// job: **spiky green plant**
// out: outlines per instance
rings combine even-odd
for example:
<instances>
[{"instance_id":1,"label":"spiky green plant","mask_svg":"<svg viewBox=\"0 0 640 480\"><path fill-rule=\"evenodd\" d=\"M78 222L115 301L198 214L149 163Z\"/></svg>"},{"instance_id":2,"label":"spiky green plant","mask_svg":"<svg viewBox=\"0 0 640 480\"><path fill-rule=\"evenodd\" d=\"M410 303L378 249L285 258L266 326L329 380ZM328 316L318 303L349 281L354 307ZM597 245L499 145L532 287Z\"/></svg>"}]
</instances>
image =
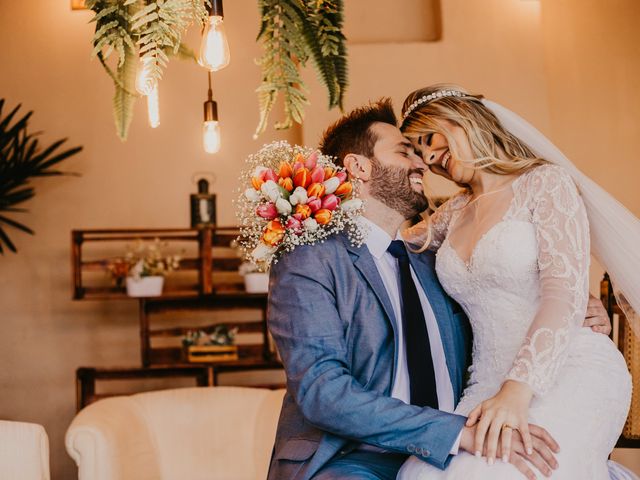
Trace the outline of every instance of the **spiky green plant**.
<instances>
[{"instance_id":1,"label":"spiky green plant","mask_svg":"<svg viewBox=\"0 0 640 480\"><path fill-rule=\"evenodd\" d=\"M37 177L64 175L68 173L54 169L59 163L82 150L82 147L76 147L61 151L57 150L67 139L58 140L43 149L39 144L37 134L28 132L28 120L34 112L30 111L12 124L13 120L21 106L19 105L3 117L4 99L0 99L0 254L4 254L4 247L15 253L16 248L6 231L6 227L12 227L30 234L34 234L33 230L22 223L10 218L7 214L28 212L20 206L35 195L35 189L30 183L31 179Z\"/></svg>"},{"instance_id":2,"label":"spiky green plant","mask_svg":"<svg viewBox=\"0 0 640 480\"><path fill-rule=\"evenodd\" d=\"M283 95L285 119L274 124L279 129L292 127L293 122L302 123L304 115L304 106L308 103L307 92L300 76L299 68L304 67L308 59L312 58L321 81L327 89L330 108L338 107L342 110L347 81L346 40L342 32L343 20L343 0L258 0L262 22L257 39L262 42L264 50L262 57L258 61L262 71L262 82L257 90L260 110L260 118L255 137L263 132L268 124L268 118L279 94Z\"/></svg>"},{"instance_id":3,"label":"spiky green plant","mask_svg":"<svg viewBox=\"0 0 640 480\"><path fill-rule=\"evenodd\" d=\"M114 82L115 92L113 101L116 130L121 140L126 140L133 115L133 110L136 99L141 96L135 91L135 79L140 59L148 63L150 81L156 83L162 76L163 69L168 65L170 54L195 59L192 51L180 43L186 29L195 21L202 23L208 18L205 6L210 0L87 0L85 5L96 13L90 22L96 22L92 54L97 57ZM112 54L115 58L115 72L108 62Z\"/></svg>"}]
</instances>

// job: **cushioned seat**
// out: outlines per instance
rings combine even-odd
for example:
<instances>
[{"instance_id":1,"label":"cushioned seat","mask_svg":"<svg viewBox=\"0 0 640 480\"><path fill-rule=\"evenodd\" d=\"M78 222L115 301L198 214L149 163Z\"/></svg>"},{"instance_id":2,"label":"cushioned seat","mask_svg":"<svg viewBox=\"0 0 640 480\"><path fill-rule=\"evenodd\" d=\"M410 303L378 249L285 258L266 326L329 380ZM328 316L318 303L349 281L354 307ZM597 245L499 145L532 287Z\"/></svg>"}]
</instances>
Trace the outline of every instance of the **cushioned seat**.
<instances>
[{"instance_id":1,"label":"cushioned seat","mask_svg":"<svg viewBox=\"0 0 640 480\"><path fill-rule=\"evenodd\" d=\"M49 448L47 435L43 427L37 424L6 421L0 421L0 480L50 480L49 461Z\"/></svg>"},{"instance_id":2,"label":"cushioned seat","mask_svg":"<svg viewBox=\"0 0 640 480\"><path fill-rule=\"evenodd\" d=\"M104 399L89 405L75 417L66 434L66 450L79 467L79 480L118 480L173 479L208 480L215 479L252 480L266 477L284 390L230 387L213 387L209 388L187 388L152 392Z\"/></svg>"}]
</instances>

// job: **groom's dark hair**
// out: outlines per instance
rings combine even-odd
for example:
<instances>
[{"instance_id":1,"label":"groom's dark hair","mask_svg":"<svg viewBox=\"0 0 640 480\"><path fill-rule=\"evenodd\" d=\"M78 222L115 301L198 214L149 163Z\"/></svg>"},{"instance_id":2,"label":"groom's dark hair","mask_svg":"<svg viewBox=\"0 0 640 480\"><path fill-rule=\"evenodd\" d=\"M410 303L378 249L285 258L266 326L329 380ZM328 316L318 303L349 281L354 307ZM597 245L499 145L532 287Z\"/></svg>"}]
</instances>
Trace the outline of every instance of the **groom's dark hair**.
<instances>
[{"instance_id":1,"label":"groom's dark hair","mask_svg":"<svg viewBox=\"0 0 640 480\"><path fill-rule=\"evenodd\" d=\"M343 116L324 131L319 146L320 151L324 154L335 157L338 165L343 167L343 160L347 154L358 154L373 159L373 152L377 137L370 127L375 123L379 122L397 126L397 121L390 98L383 98L366 106L357 108Z\"/></svg>"}]
</instances>

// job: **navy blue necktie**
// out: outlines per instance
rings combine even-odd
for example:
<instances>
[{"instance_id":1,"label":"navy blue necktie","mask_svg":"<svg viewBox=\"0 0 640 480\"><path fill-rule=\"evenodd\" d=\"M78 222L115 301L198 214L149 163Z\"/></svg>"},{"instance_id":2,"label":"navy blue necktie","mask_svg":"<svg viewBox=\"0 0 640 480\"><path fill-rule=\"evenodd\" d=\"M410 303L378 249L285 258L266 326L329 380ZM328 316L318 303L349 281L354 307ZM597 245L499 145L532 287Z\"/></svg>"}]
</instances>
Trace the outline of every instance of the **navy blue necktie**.
<instances>
[{"instance_id":1,"label":"navy blue necktie","mask_svg":"<svg viewBox=\"0 0 640 480\"><path fill-rule=\"evenodd\" d=\"M404 242L397 240L393 240L388 248L388 252L398 260L400 279L402 307L402 317L406 354L410 383L411 404L419 406L427 406L438 409L438 402L435 375L428 334L424 315L416 286L412 278L408 254Z\"/></svg>"}]
</instances>

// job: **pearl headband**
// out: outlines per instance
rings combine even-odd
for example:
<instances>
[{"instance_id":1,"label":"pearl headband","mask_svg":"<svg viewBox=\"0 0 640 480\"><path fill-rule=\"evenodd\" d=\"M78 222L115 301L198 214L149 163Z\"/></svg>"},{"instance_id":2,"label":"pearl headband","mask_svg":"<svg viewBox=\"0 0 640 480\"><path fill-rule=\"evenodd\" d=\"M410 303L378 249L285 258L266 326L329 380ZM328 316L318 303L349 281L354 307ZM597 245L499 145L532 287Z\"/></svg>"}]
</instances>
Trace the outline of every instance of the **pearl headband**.
<instances>
[{"instance_id":1,"label":"pearl headband","mask_svg":"<svg viewBox=\"0 0 640 480\"><path fill-rule=\"evenodd\" d=\"M415 101L408 107L403 116L403 120L407 118L411 113L414 110L421 105L437 99L439 98L455 96L456 97L461 97L466 95L464 93L456 90L441 90L421 97Z\"/></svg>"}]
</instances>

